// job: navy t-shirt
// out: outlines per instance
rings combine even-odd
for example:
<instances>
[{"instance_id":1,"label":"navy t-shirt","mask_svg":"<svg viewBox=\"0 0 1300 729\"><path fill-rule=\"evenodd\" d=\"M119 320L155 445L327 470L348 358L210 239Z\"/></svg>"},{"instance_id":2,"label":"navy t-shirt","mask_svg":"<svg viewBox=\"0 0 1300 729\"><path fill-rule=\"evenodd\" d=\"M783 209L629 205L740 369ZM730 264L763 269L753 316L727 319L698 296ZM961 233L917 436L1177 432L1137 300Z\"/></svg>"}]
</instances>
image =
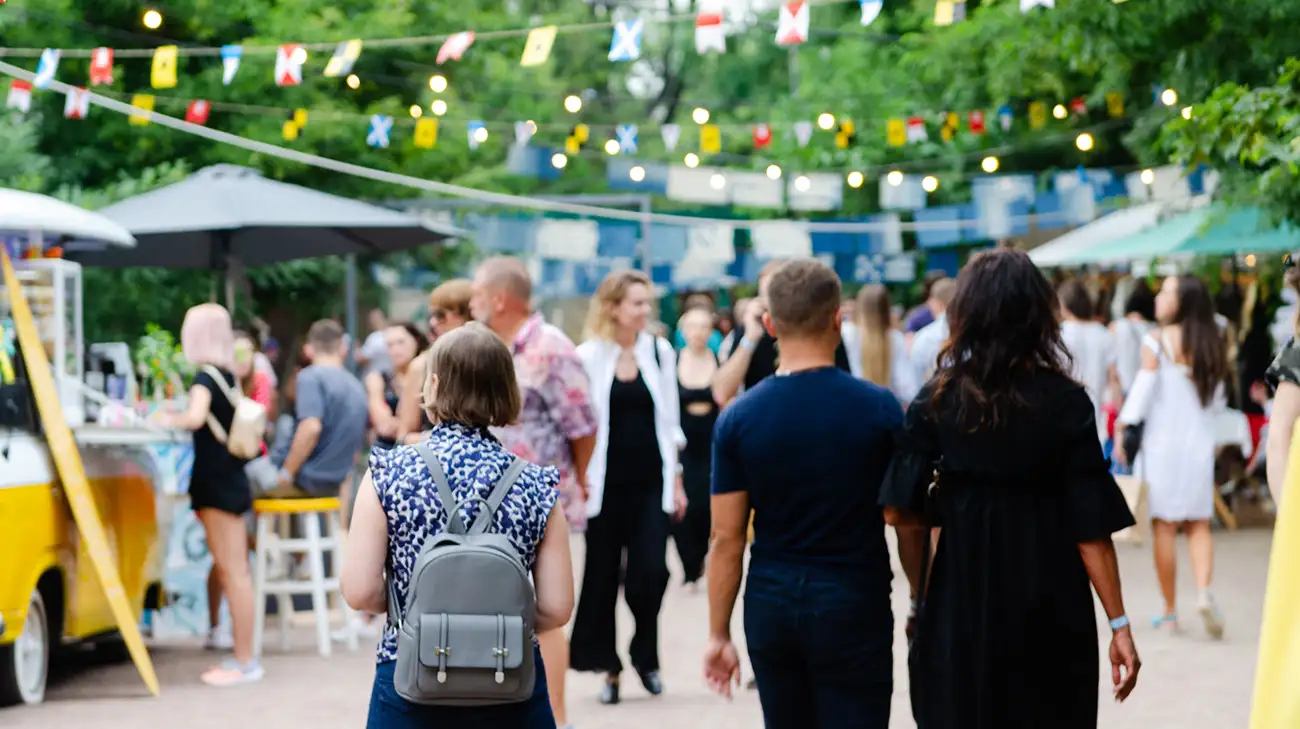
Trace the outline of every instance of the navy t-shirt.
<instances>
[{"instance_id":1,"label":"navy t-shirt","mask_svg":"<svg viewBox=\"0 0 1300 729\"><path fill-rule=\"evenodd\" d=\"M858 379L834 366L766 378L722 411L714 429L712 491L715 495L747 490L754 515L753 560L861 570L867 579L881 579L887 584L892 577L881 509L878 505L880 487L891 457L895 434L903 425L903 410L890 391Z\"/></svg>"}]
</instances>

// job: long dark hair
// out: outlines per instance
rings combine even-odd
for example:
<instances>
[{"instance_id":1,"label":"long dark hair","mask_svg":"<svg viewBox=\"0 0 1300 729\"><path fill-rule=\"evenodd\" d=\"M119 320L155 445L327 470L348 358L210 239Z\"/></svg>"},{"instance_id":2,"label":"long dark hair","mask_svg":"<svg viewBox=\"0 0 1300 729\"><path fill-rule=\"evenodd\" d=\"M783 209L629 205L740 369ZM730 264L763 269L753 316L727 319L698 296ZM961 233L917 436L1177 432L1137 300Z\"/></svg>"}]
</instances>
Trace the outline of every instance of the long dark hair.
<instances>
[{"instance_id":1,"label":"long dark hair","mask_svg":"<svg viewBox=\"0 0 1300 729\"><path fill-rule=\"evenodd\" d=\"M1228 367L1225 340L1215 320L1214 305L1206 287L1196 276L1182 275L1175 278L1177 289L1177 309L1170 323L1179 326L1181 334L1181 347L1191 366L1191 377L1203 407L1208 407L1212 401L1219 385L1224 382Z\"/></svg>"},{"instance_id":2,"label":"long dark hair","mask_svg":"<svg viewBox=\"0 0 1300 729\"><path fill-rule=\"evenodd\" d=\"M1026 403L1018 388L1024 374L1039 371L1069 373L1069 356L1062 341L1059 317L1060 302L1052 286L1025 253L1007 248L977 253L958 276L956 294L946 313L950 334L939 356L939 366L933 384L933 401L948 397L955 398L959 420L975 429L1003 424L1012 410Z\"/></svg>"}]
</instances>

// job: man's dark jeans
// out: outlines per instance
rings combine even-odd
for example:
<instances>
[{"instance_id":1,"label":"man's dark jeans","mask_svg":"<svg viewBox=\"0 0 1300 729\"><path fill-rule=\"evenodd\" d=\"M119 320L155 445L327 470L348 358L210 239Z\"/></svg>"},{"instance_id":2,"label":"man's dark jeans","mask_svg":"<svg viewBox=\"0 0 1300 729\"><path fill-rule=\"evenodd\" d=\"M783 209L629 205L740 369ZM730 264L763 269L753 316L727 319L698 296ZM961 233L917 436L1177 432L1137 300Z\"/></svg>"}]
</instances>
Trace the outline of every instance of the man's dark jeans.
<instances>
[{"instance_id":1,"label":"man's dark jeans","mask_svg":"<svg viewBox=\"0 0 1300 729\"><path fill-rule=\"evenodd\" d=\"M756 561L751 563L745 590L744 625L747 645L767 729L888 729L893 685L893 622L888 583L870 579L862 571Z\"/></svg>"}]
</instances>

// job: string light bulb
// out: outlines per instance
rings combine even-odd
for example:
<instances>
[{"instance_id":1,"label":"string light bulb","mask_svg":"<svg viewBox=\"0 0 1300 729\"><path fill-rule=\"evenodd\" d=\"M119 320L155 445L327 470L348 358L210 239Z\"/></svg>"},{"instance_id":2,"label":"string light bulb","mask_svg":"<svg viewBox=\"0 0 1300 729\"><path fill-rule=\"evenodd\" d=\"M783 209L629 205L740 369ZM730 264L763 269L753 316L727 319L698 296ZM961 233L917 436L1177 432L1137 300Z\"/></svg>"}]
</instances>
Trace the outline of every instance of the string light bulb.
<instances>
[{"instance_id":1,"label":"string light bulb","mask_svg":"<svg viewBox=\"0 0 1300 729\"><path fill-rule=\"evenodd\" d=\"M700 160L698 156L694 153L687 153L684 158L684 164L689 168L694 168L698 167Z\"/></svg>"},{"instance_id":2,"label":"string light bulb","mask_svg":"<svg viewBox=\"0 0 1300 729\"><path fill-rule=\"evenodd\" d=\"M1190 120L1192 116L1192 111L1193 111L1191 106L1186 106L1181 109L1181 114L1182 118L1186 120Z\"/></svg>"},{"instance_id":3,"label":"string light bulb","mask_svg":"<svg viewBox=\"0 0 1300 729\"><path fill-rule=\"evenodd\" d=\"M1069 112L1063 104L1056 104L1052 111L1054 118L1058 119L1065 119Z\"/></svg>"},{"instance_id":4,"label":"string light bulb","mask_svg":"<svg viewBox=\"0 0 1300 729\"><path fill-rule=\"evenodd\" d=\"M474 137L475 141L481 144L487 141L489 134L486 127L478 127L474 132Z\"/></svg>"},{"instance_id":5,"label":"string light bulb","mask_svg":"<svg viewBox=\"0 0 1300 729\"><path fill-rule=\"evenodd\" d=\"M1161 94L1160 98L1162 103L1166 106L1172 106L1176 104L1178 100L1178 95L1176 91L1172 89L1165 89Z\"/></svg>"},{"instance_id":6,"label":"string light bulb","mask_svg":"<svg viewBox=\"0 0 1300 729\"><path fill-rule=\"evenodd\" d=\"M448 107L446 102L441 99L436 99L431 104L431 111L437 116L443 116L447 111Z\"/></svg>"},{"instance_id":7,"label":"string light bulb","mask_svg":"<svg viewBox=\"0 0 1300 729\"><path fill-rule=\"evenodd\" d=\"M531 120L528 120L525 122L530 134L536 134L538 127L535 121Z\"/></svg>"},{"instance_id":8,"label":"string light bulb","mask_svg":"<svg viewBox=\"0 0 1300 729\"><path fill-rule=\"evenodd\" d=\"M928 193L932 193L936 191L939 186L939 180L933 176L925 176L922 181L922 188Z\"/></svg>"},{"instance_id":9,"label":"string light bulb","mask_svg":"<svg viewBox=\"0 0 1300 729\"><path fill-rule=\"evenodd\" d=\"M566 167L568 159L565 154L556 152L552 157L551 162L552 166L557 169L562 169Z\"/></svg>"},{"instance_id":10,"label":"string light bulb","mask_svg":"<svg viewBox=\"0 0 1300 729\"><path fill-rule=\"evenodd\" d=\"M993 156L988 156L983 159L981 163L981 168L987 173L991 174L997 171L999 167L999 161L997 157Z\"/></svg>"},{"instance_id":11,"label":"string light bulb","mask_svg":"<svg viewBox=\"0 0 1300 729\"><path fill-rule=\"evenodd\" d=\"M692 113L692 119L698 124L702 125L708 122L710 115L709 111L702 107L696 107Z\"/></svg>"},{"instance_id":12,"label":"string light bulb","mask_svg":"<svg viewBox=\"0 0 1300 729\"><path fill-rule=\"evenodd\" d=\"M152 8L145 11L142 18L142 23L144 27L150 30L156 30L161 27L163 20L161 13L155 9Z\"/></svg>"},{"instance_id":13,"label":"string light bulb","mask_svg":"<svg viewBox=\"0 0 1300 729\"><path fill-rule=\"evenodd\" d=\"M295 49L291 55L291 61L300 66L306 62L308 57L307 51L301 45Z\"/></svg>"},{"instance_id":14,"label":"string light bulb","mask_svg":"<svg viewBox=\"0 0 1300 729\"><path fill-rule=\"evenodd\" d=\"M611 139L604 144L604 151L611 156L619 154L620 148L618 141Z\"/></svg>"},{"instance_id":15,"label":"string light bulb","mask_svg":"<svg viewBox=\"0 0 1300 729\"><path fill-rule=\"evenodd\" d=\"M1153 184L1155 177L1153 169L1143 169L1140 174L1140 181L1147 186Z\"/></svg>"},{"instance_id":16,"label":"string light bulb","mask_svg":"<svg viewBox=\"0 0 1300 729\"><path fill-rule=\"evenodd\" d=\"M806 175L799 175L794 182L795 189L801 192L807 192L811 186L811 181Z\"/></svg>"},{"instance_id":17,"label":"string light bulb","mask_svg":"<svg viewBox=\"0 0 1300 729\"><path fill-rule=\"evenodd\" d=\"M716 190L720 190L724 188L726 184L726 177L720 173L714 173L710 179L710 186Z\"/></svg>"},{"instance_id":18,"label":"string light bulb","mask_svg":"<svg viewBox=\"0 0 1300 729\"><path fill-rule=\"evenodd\" d=\"M886 176L886 179L889 185L896 187L901 185L904 180L904 174L899 170L895 169L890 171Z\"/></svg>"},{"instance_id":19,"label":"string light bulb","mask_svg":"<svg viewBox=\"0 0 1300 729\"><path fill-rule=\"evenodd\" d=\"M834 126L835 120L834 115L827 113L823 113L818 116L817 123L822 130L829 130Z\"/></svg>"},{"instance_id":20,"label":"string light bulb","mask_svg":"<svg viewBox=\"0 0 1300 729\"><path fill-rule=\"evenodd\" d=\"M571 113L576 113L580 111L582 107L582 102L581 98L575 95L568 95L564 101L565 110Z\"/></svg>"},{"instance_id":21,"label":"string light bulb","mask_svg":"<svg viewBox=\"0 0 1300 729\"><path fill-rule=\"evenodd\" d=\"M767 167L766 172L767 177L771 180L779 180L782 174L782 171L780 166L776 164L772 164Z\"/></svg>"},{"instance_id":22,"label":"string light bulb","mask_svg":"<svg viewBox=\"0 0 1300 729\"><path fill-rule=\"evenodd\" d=\"M1085 152L1092 150L1094 146L1095 141L1091 134L1085 132L1077 135L1075 142L1078 149Z\"/></svg>"},{"instance_id":23,"label":"string light bulb","mask_svg":"<svg viewBox=\"0 0 1300 729\"><path fill-rule=\"evenodd\" d=\"M861 187L865 181L863 173L855 170L850 172L847 176L847 184L852 188L856 189Z\"/></svg>"},{"instance_id":24,"label":"string light bulb","mask_svg":"<svg viewBox=\"0 0 1300 729\"><path fill-rule=\"evenodd\" d=\"M346 79L346 83L348 87L355 90L355 89L359 88L360 82L359 77L355 74L350 74Z\"/></svg>"},{"instance_id":25,"label":"string light bulb","mask_svg":"<svg viewBox=\"0 0 1300 729\"><path fill-rule=\"evenodd\" d=\"M434 92L440 93L445 91L448 87L448 81L444 76L435 74L429 78L429 87Z\"/></svg>"},{"instance_id":26,"label":"string light bulb","mask_svg":"<svg viewBox=\"0 0 1300 729\"><path fill-rule=\"evenodd\" d=\"M418 105L410 105L409 111L410 115L414 118L419 118L422 116L423 110L421 106L417 104Z\"/></svg>"},{"instance_id":27,"label":"string light bulb","mask_svg":"<svg viewBox=\"0 0 1300 729\"><path fill-rule=\"evenodd\" d=\"M629 171L629 178L635 182L640 182L644 180L646 175L644 167L637 165L639 166L633 166Z\"/></svg>"}]
</instances>

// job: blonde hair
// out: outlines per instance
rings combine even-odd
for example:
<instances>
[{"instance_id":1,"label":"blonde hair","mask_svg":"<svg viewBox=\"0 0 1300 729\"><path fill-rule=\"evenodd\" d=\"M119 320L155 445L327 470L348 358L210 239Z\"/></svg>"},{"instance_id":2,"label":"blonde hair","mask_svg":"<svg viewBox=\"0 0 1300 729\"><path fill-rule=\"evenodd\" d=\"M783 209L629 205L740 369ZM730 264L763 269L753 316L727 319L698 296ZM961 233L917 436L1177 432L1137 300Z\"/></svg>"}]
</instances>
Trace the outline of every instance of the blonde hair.
<instances>
[{"instance_id":1,"label":"blonde hair","mask_svg":"<svg viewBox=\"0 0 1300 729\"><path fill-rule=\"evenodd\" d=\"M181 339L182 351L187 360L198 366L207 365L234 372L234 336L230 314L223 306L213 303L207 303L190 308L186 313L181 329Z\"/></svg>"},{"instance_id":2,"label":"blonde hair","mask_svg":"<svg viewBox=\"0 0 1300 729\"><path fill-rule=\"evenodd\" d=\"M498 427L510 425L516 421L522 408L522 396L517 381L513 356L502 340L482 323L471 322L439 337L426 355L425 380L422 391L423 405L432 422L454 422L473 427ZM437 388L433 384L433 375L437 374Z\"/></svg>"},{"instance_id":3,"label":"blonde hair","mask_svg":"<svg viewBox=\"0 0 1300 729\"><path fill-rule=\"evenodd\" d=\"M438 285L431 293L429 303L431 311L439 310L454 314L466 320L470 319L469 303L472 295L472 283L466 279L454 279Z\"/></svg>"},{"instance_id":4,"label":"blonde hair","mask_svg":"<svg viewBox=\"0 0 1300 729\"><path fill-rule=\"evenodd\" d=\"M609 273L602 281L590 302L583 338L597 338L607 340L613 340L615 325L611 313L612 309L620 304L626 297L631 286L638 284L651 288L652 284L650 279L644 272L633 270L626 270Z\"/></svg>"},{"instance_id":5,"label":"blonde hair","mask_svg":"<svg viewBox=\"0 0 1300 729\"><path fill-rule=\"evenodd\" d=\"M862 287L856 299L856 312L855 317L860 337L861 376L866 380L888 388L891 378L892 347L890 338L891 316L891 303L887 290L883 285L873 284Z\"/></svg>"}]
</instances>

